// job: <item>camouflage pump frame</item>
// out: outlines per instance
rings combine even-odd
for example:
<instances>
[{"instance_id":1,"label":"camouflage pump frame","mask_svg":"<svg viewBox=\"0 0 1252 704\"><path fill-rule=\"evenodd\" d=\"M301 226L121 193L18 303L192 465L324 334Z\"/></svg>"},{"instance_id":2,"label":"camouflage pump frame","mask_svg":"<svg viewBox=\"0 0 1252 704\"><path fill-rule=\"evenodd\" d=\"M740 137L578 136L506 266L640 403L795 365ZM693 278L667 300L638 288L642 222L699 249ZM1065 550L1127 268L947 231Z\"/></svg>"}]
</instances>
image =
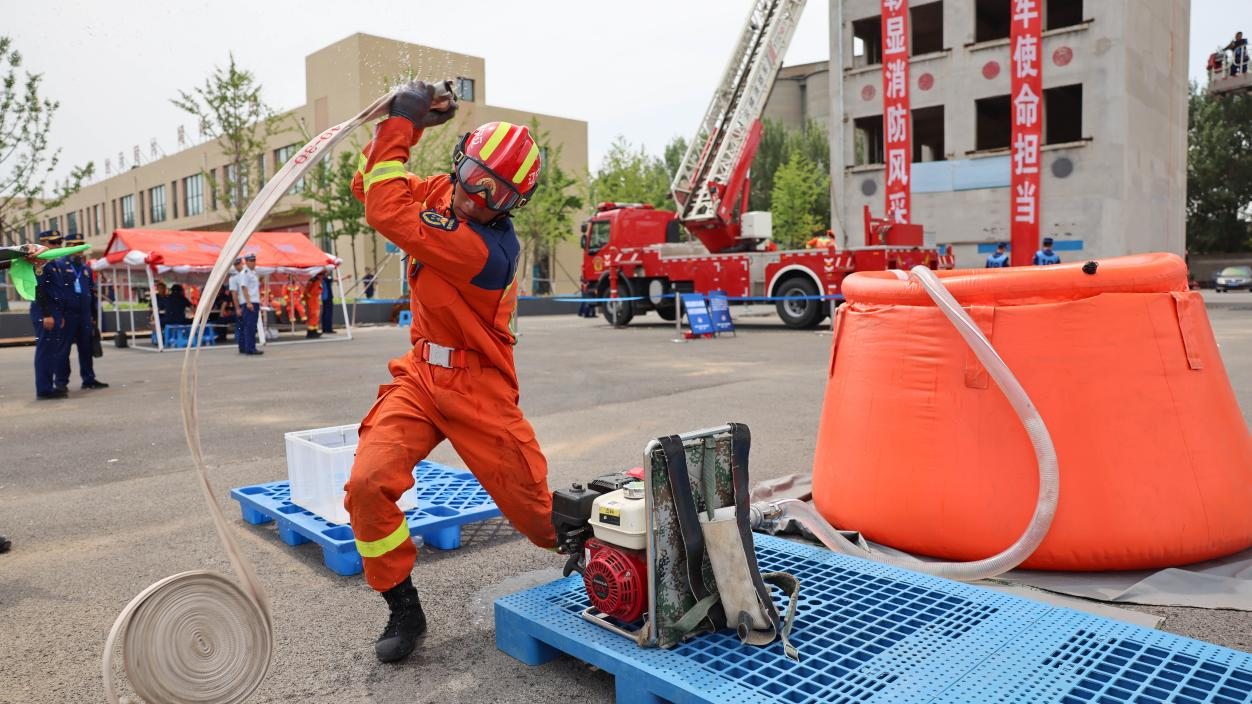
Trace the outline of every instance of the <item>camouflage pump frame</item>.
<instances>
[{"instance_id":1,"label":"camouflage pump frame","mask_svg":"<svg viewBox=\"0 0 1252 704\"><path fill-rule=\"evenodd\" d=\"M645 448L645 493L648 530L647 556L649 589L648 621L635 637L640 645L668 648L699 632L712 631L712 626L706 618L698 631L685 632L674 626L696 603L687 576L686 555L668 478L667 463L658 441L654 440ZM731 427L727 425L679 435L685 451L693 498L698 512L734 505ZM705 585L710 592L718 591L711 566L706 555L702 570Z\"/></svg>"}]
</instances>

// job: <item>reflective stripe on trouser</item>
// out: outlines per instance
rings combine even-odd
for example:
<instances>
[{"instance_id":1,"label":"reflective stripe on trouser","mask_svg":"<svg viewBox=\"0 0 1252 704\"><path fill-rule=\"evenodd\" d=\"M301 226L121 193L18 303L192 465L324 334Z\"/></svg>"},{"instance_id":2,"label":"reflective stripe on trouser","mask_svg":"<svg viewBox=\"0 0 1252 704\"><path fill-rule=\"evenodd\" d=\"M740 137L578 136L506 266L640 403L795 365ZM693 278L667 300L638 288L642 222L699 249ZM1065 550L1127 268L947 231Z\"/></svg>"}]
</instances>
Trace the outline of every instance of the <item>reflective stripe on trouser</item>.
<instances>
[{"instance_id":1,"label":"reflective stripe on trouser","mask_svg":"<svg viewBox=\"0 0 1252 704\"><path fill-rule=\"evenodd\" d=\"M345 503L358 544L368 546L362 553L366 581L376 590L385 591L405 579L411 572L417 552L406 531L403 539L397 538L404 515L394 503L413 483L412 468L446 437L514 527L539 547L553 547L556 541L551 521L551 496L546 479L547 467L532 429L517 406L517 393L500 372L492 368L450 369L430 366L417 360L411 352L389 364L394 381L379 388L379 397L361 424L358 449L346 491Z\"/></svg>"}]
</instances>

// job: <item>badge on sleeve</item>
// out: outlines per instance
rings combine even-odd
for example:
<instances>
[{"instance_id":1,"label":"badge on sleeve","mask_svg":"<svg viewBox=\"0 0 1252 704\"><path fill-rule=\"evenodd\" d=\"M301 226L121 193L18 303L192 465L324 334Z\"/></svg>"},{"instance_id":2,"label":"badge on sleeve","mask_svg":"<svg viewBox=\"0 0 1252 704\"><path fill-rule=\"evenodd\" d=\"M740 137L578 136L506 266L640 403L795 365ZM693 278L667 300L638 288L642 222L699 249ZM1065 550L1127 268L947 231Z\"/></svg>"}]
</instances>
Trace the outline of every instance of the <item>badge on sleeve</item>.
<instances>
[{"instance_id":1,"label":"badge on sleeve","mask_svg":"<svg viewBox=\"0 0 1252 704\"><path fill-rule=\"evenodd\" d=\"M426 210L421 213L421 218L424 224L446 231L451 231L455 229L457 225L454 219L444 215L435 210Z\"/></svg>"}]
</instances>

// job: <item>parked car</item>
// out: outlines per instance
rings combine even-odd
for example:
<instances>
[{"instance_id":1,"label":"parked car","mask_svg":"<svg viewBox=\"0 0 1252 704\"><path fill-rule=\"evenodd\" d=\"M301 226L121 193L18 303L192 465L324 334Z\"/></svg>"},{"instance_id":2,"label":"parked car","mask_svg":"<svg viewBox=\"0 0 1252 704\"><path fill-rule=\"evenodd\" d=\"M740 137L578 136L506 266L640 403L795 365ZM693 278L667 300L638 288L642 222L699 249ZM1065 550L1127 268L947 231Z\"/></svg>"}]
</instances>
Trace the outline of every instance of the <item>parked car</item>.
<instances>
[{"instance_id":1,"label":"parked car","mask_svg":"<svg viewBox=\"0 0 1252 704\"><path fill-rule=\"evenodd\" d=\"M1223 292L1228 290L1247 289L1252 290L1252 267L1246 266L1230 266L1224 268L1216 274L1214 282L1216 291Z\"/></svg>"}]
</instances>

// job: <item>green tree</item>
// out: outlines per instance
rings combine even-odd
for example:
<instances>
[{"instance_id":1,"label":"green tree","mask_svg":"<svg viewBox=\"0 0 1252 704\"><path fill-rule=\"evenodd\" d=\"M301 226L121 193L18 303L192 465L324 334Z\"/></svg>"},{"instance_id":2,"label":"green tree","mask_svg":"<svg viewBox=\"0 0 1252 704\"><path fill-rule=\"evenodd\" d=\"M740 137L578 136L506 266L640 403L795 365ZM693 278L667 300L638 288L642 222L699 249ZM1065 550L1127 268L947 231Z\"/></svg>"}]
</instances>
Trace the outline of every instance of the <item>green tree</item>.
<instances>
[{"instance_id":1,"label":"green tree","mask_svg":"<svg viewBox=\"0 0 1252 704\"><path fill-rule=\"evenodd\" d=\"M671 183L674 176L677 172L686 153L688 148L688 143L682 136L675 136L665 148L663 159L668 177Z\"/></svg>"},{"instance_id":2,"label":"green tree","mask_svg":"<svg viewBox=\"0 0 1252 704\"><path fill-rule=\"evenodd\" d=\"M48 181L60 162L60 149L51 149L49 135L53 118L60 103L40 96L41 74L19 73L22 68L22 56L12 45L12 39L0 35L0 71L2 78L0 85L0 235L6 245L20 244L21 230L51 209L58 207L95 172L92 162L72 168L70 174L60 183L53 183L51 196L47 193ZM0 292L0 310L7 310L7 287ZM0 272L0 283L4 282L4 273Z\"/></svg>"},{"instance_id":3,"label":"green tree","mask_svg":"<svg viewBox=\"0 0 1252 704\"><path fill-rule=\"evenodd\" d=\"M210 171L205 175L234 220L239 220L254 195L263 185L263 166L270 138L285 131L273 109L261 98L261 87L252 73L238 67L232 53L226 70L217 66L201 86L190 92L179 90L179 97L170 101L177 107L197 118L204 134L216 139L228 161L228 166L220 183Z\"/></svg>"},{"instance_id":4,"label":"green tree","mask_svg":"<svg viewBox=\"0 0 1252 704\"><path fill-rule=\"evenodd\" d=\"M549 256L556 244L572 236L574 231L573 223L575 214L582 205L582 199L574 193L577 182L573 175L567 173L560 166L562 144L551 144L549 132L541 130L537 120L532 118L531 131L543 155L538 187L533 197L525 206L514 211L512 218L515 230L522 244L522 251L519 272L528 272L532 263Z\"/></svg>"},{"instance_id":5,"label":"green tree","mask_svg":"<svg viewBox=\"0 0 1252 704\"><path fill-rule=\"evenodd\" d=\"M830 185L828 172L823 170L800 151L795 151L775 173L771 199L773 239L784 249L798 248L812 235L826 231L829 226L822 215L823 205L827 203Z\"/></svg>"},{"instance_id":6,"label":"green tree","mask_svg":"<svg viewBox=\"0 0 1252 704\"><path fill-rule=\"evenodd\" d=\"M801 130L789 130L780 122L764 119L762 129L762 136L751 170L751 191L749 199L749 210L770 211L776 171L791 158L792 153L800 153L824 172L828 174L830 170L830 158L827 132L822 124L809 119ZM829 193L819 214L825 222L830 220Z\"/></svg>"},{"instance_id":7,"label":"green tree","mask_svg":"<svg viewBox=\"0 0 1252 704\"><path fill-rule=\"evenodd\" d=\"M1192 253L1216 253L1252 251L1252 227L1244 215L1252 202L1252 95L1209 96L1193 82L1189 99L1187 212L1187 244Z\"/></svg>"},{"instance_id":8,"label":"green tree","mask_svg":"<svg viewBox=\"0 0 1252 704\"><path fill-rule=\"evenodd\" d=\"M330 248L330 241L342 237L348 238L353 257L353 281L358 280L359 273L355 247L358 236L370 231L366 224L364 203L356 198L352 190L353 178L358 167L358 155L361 149L352 149L324 156L304 177L304 194L314 205L300 206L300 211L310 216L316 227L316 232L322 239L324 248Z\"/></svg>"},{"instance_id":9,"label":"green tree","mask_svg":"<svg viewBox=\"0 0 1252 704\"><path fill-rule=\"evenodd\" d=\"M587 201L592 204L605 201L647 203L659 208L672 207L670 185L672 177L664 160L648 155L642 147L636 148L623 137L619 135L611 145L595 175L590 179L587 190Z\"/></svg>"}]
</instances>

